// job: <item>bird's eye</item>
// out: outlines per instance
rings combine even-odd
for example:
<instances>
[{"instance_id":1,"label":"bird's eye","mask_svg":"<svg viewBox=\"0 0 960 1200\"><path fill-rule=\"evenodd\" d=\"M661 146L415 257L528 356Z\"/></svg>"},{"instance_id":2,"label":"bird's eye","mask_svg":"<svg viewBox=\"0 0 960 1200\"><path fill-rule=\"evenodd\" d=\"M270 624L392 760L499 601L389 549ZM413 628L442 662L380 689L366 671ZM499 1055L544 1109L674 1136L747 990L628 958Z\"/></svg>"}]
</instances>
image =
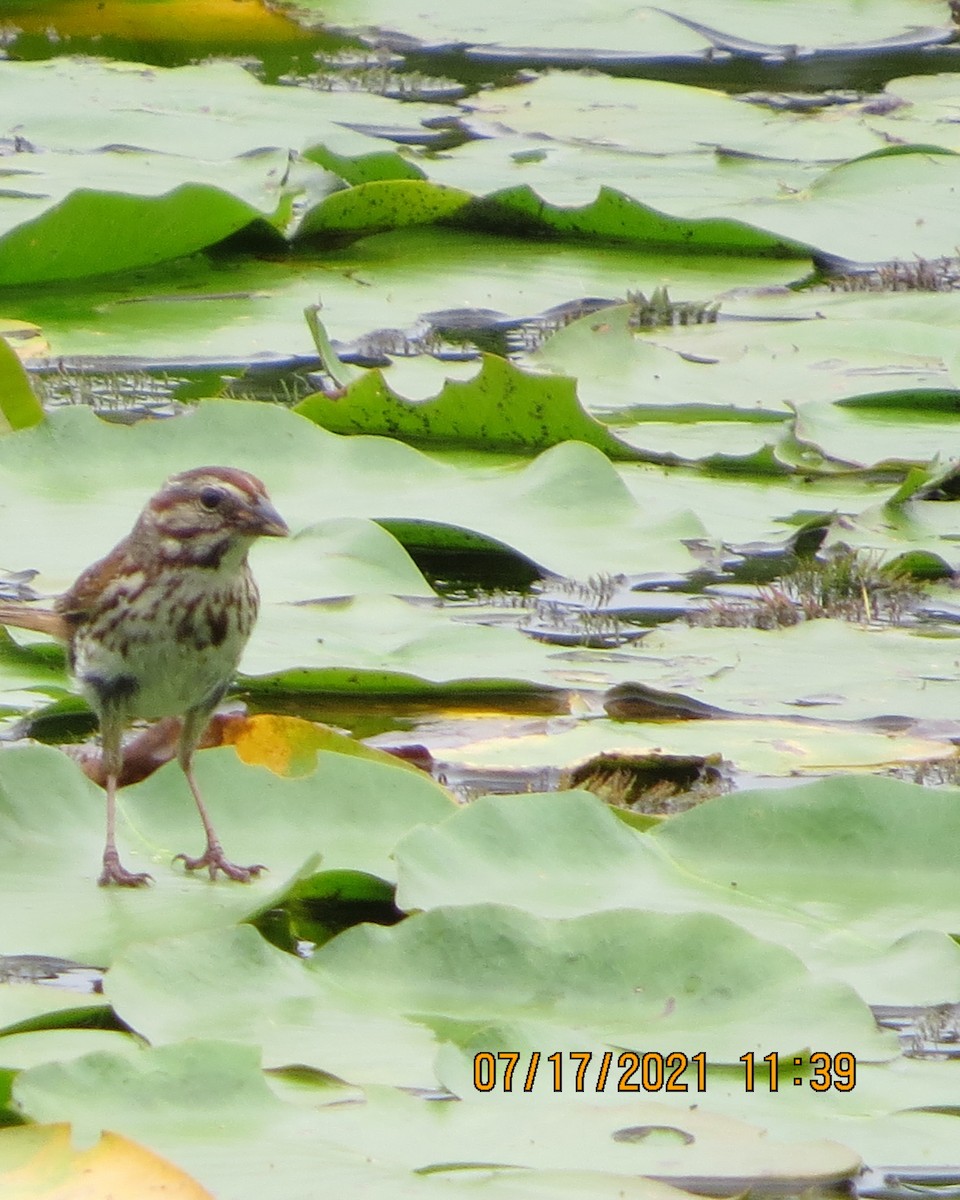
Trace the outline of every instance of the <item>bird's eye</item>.
<instances>
[{"instance_id":1,"label":"bird's eye","mask_svg":"<svg viewBox=\"0 0 960 1200\"><path fill-rule=\"evenodd\" d=\"M219 488L213 487L206 487L201 490L199 497L200 503L203 508L212 511L217 509L220 505L224 497L224 493Z\"/></svg>"}]
</instances>

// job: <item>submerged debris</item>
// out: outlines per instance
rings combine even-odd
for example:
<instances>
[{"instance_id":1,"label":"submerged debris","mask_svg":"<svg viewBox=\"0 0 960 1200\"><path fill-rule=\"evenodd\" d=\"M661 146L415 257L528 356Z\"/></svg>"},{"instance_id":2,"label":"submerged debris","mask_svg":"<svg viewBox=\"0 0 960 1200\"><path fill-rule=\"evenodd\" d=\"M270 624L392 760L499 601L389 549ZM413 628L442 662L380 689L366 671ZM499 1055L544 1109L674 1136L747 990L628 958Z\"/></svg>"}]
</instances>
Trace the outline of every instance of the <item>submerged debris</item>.
<instances>
[{"instance_id":1,"label":"submerged debris","mask_svg":"<svg viewBox=\"0 0 960 1200\"><path fill-rule=\"evenodd\" d=\"M565 773L561 782L562 788L580 788L590 791L611 806L650 816L665 816L684 811L714 796L732 790L732 784L719 759L655 754L638 756L613 752L597 756Z\"/></svg>"}]
</instances>

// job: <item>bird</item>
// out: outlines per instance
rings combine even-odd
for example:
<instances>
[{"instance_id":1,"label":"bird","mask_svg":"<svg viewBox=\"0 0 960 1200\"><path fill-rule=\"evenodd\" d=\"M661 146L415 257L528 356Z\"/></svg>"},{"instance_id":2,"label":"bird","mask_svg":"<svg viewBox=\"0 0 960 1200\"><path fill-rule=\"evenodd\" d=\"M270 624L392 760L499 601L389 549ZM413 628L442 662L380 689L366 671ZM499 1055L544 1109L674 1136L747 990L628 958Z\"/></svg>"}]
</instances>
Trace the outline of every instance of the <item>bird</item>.
<instances>
[{"instance_id":1,"label":"bird","mask_svg":"<svg viewBox=\"0 0 960 1200\"><path fill-rule=\"evenodd\" d=\"M105 775L106 835L99 885L133 888L151 883L151 875L126 869L120 861L116 839L116 794L123 761L122 739L125 728L132 720L176 716L182 719L177 755L206 835L206 850L199 856L176 855L190 873L206 868L212 881L219 873L238 882L248 882L266 869L262 864L239 866L227 859L200 792L193 770L193 756L209 719L229 687L259 610L259 592L247 560L249 549L257 538L289 536L288 526L275 509L261 480L235 467L203 466L173 474L145 505L131 531L107 555L83 571L71 587L49 607L19 602L0 603L0 624L41 631L66 643L68 666L78 688L98 717Z\"/></svg>"}]
</instances>

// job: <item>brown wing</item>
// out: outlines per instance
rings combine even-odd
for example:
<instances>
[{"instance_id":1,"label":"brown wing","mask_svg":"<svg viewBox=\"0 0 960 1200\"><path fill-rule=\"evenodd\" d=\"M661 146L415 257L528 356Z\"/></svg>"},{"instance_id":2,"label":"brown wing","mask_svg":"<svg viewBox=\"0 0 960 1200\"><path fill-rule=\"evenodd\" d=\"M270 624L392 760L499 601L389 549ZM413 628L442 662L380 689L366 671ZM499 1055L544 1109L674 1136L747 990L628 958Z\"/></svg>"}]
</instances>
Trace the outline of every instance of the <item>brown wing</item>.
<instances>
[{"instance_id":1,"label":"brown wing","mask_svg":"<svg viewBox=\"0 0 960 1200\"><path fill-rule=\"evenodd\" d=\"M105 591L126 563L118 560L118 547L114 552L85 569L70 588L54 602L55 612L63 623L68 639L76 628L87 620L100 603Z\"/></svg>"}]
</instances>

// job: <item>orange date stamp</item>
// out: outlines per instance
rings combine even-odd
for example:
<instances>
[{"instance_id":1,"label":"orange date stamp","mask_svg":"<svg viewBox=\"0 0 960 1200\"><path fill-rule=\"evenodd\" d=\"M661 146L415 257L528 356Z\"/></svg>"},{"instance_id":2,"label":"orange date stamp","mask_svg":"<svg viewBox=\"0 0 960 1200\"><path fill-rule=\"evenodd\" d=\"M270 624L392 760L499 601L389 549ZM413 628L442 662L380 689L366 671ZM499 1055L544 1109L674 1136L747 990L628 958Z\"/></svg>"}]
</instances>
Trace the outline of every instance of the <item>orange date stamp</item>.
<instances>
[{"instance_id":1,"label":"orange date stamp","mask_svg":"<svg viewBox=\"0 0 960 1200\"><path fill-rule=\"evenodd\" d=\"M473 1056L474 1087L477 1092L532 1092L537 1084L552 1091L640 1093L702 1093L707 1091L708 1065L706 1053L609 1051L598 1053L590 1051L558 1051L546 1054L534 1050L523 1056L519 1051L480 1051ZM758 1060L752 1051L740 1056L744 1092L777 1092L784 1081L798 1087L807 1086L814 1092L850 1092L856 1085L856 1057L849 1051L831 1053L820 1051L804 1056L782 1057L773 1051Z\"/></svg>"}]
</instances>

